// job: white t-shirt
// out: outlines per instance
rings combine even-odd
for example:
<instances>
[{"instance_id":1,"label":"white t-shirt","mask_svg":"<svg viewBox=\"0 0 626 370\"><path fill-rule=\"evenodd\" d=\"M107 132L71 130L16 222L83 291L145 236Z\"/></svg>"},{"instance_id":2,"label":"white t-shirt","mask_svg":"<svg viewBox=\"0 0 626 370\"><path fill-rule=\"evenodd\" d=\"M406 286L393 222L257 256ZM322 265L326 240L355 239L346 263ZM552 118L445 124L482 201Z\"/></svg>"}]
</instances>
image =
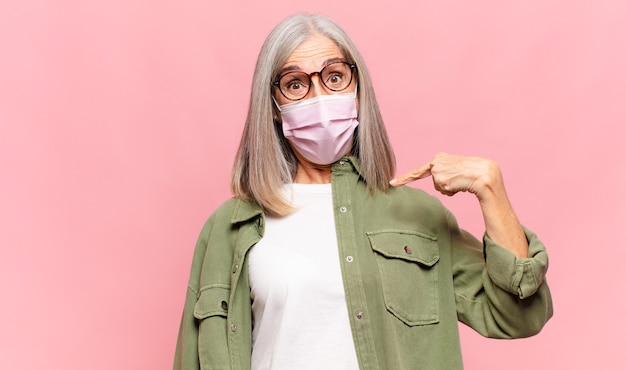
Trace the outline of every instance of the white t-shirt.
<instances>
[{"instance_id":1,"label":"white t-shirt","mask_svg":"<svg viewBox=\"0 0 626 370\"><path fill-rule=\"evenodd\" d=\"M298 208L292 215L280 218L266 217L264 237L249 251L249 277L251 290L253 318L253 336L252 369L292 370L321 369L359 369L351 332L340 266L333 210L331 184L289 184L285 190L285 197Z\"/></svg>"}]
</instances>

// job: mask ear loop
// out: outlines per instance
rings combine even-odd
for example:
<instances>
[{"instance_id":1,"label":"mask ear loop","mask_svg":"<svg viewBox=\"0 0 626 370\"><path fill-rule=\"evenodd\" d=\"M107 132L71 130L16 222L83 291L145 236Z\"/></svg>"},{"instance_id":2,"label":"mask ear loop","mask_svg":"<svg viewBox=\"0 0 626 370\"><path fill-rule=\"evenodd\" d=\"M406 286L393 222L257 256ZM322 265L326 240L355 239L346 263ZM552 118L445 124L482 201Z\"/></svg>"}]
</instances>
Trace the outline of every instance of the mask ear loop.
<instances>
[{"instance_id":1,"label":"mask ear loop","mask_svg":"<svg viewBox=\"0 0 626 370\"><path fill-rule=\"evenodd\" d=\"M279 104L278 103L273 95L271 97L273 102L274 102L275 107L276 107L279 112L283 112L282 111Z\"/></svg>"},{"instance_id":2,"label":"mask ear loop","mask_svg":"<svg viewBox=\"0 0 626 370\"><path fill-rule=\"evenodd\" d=\"M359 89L358 81L355 81L355 88L353 92L352 93L355 99L357 98L358 94L358 87Z\"/></svg>"},{"instance_id":3,"label":"mask ear loop","mask_svg":"<svg viewBox=\"0 0 626 370\"><path fill-rule=\"evenodd\" d=\"M279 126L283 124L279 118L279 114L281 113L280 105L279 107L278 103L273 95L272 97L273 105L272 110L272 114L274 123L279 125Z\"/></svg>"}]
</instances>

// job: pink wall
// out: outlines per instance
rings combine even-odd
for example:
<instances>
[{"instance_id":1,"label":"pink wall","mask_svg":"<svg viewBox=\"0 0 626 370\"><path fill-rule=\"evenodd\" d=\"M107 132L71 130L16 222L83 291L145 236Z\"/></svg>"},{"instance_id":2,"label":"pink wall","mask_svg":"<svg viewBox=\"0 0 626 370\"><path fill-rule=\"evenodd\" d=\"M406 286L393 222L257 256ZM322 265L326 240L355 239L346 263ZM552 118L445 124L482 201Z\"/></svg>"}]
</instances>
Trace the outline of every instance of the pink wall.
<instances>
[{"instance_id":1,"label":"pink wall","mask_svg":"<svg viewBox=\"0 0 626 370\"><path fill-rule=\"evenodd\" d=\"M619 1L534 0L522 1L405 1L367 7L362 1L319 0L296 6L294 1L211 4L206 1L124 0L60 1L24 0L0 2L0 358L4 369L170 369L193 245L203 221L228 195L228 175L245 114L254 60L266 33L285 16L296 11L319 12L333 17L348 30L368 61L402 173L442 151L491 157L502 165L511 199L524 223L539 234L551 251L550 281L555 303L555 316L538 337L515 341L485 340L465 328L461 329L466 369L618 369L626 363L623 347L625 300L622 291L623 280L626 167L621 126L626 123L626 3ZM480 234L483 223L474 200L466 195L443 199L467 229ZM428 180L415 185L434 192Z\"/></svg>"}]
</instances>

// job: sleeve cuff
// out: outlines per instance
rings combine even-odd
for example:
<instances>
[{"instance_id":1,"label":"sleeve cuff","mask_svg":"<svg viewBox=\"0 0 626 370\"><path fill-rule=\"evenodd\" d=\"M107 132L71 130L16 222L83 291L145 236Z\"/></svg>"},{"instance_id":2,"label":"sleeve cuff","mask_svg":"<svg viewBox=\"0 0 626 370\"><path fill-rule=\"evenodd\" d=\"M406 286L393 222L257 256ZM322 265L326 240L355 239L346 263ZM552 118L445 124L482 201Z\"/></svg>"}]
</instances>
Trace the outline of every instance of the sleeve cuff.
<instances>
[{"instance_id":1,"label":"sleeve cuff","mask_svg":"<svg viewBox=\"0 0 626 370\"><path fill-rule=\"evenodd\" d=\"M485 234L483 238L483 242L487 271L490 278L497 286L504 290L516 295L522 300L531 296L537 291L544 281L548 266L548 256L545 247L535 234L524 227L524 232L528 241L529 247L529 258L518 258L510 251L494 242Z\"/></svg>"}]
</instances>

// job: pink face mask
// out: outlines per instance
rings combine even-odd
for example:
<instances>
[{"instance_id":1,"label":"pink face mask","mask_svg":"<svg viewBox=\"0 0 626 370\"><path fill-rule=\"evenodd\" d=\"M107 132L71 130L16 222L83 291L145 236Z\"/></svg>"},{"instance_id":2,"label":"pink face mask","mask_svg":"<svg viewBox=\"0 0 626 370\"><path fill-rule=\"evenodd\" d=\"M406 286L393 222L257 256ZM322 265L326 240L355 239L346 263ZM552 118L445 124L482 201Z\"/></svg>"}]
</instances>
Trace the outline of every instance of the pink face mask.
<instances>
[{"instance_id":1,"label":"pink face mask","mask_svg":"<svg viewBox=\"0 0 626 370\"><path fill-rule=\"evenodd\" d=\"M281 112L283 132L286 138L300 154L313 163L324 165L334 163L346 154L350 146L355 129L359 123L357 120L356 91L354 93L344 94L321 95L306 100L279 106Z\"/></svg>"}]
</instances>

